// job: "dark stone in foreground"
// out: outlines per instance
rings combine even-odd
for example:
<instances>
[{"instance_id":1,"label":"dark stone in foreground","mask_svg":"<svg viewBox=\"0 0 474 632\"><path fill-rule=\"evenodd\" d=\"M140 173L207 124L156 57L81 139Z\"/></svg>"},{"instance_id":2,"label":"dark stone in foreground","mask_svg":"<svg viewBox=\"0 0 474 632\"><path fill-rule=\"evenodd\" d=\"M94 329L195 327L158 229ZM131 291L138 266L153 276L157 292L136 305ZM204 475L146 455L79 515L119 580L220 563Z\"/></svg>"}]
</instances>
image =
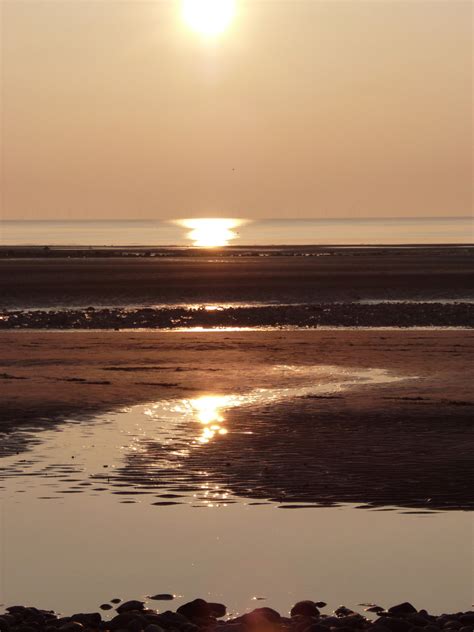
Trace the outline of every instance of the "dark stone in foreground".
<instances>
[{"instance_id":1,"label":"dark stone in foreground","mask_svg":"<svg viewBox=\"0 0 474 632\"><path fill-rule=\"evenodd\" d=\"M306 601L301 601L296 603L291 610L290 614L292 617L296 615L310 616L319 616L319 611L317 606L315 602L308 600L304 600Z\"/></svg>"},{"instance_id":2,"label":"dark stone in foreground","mask_svg":"<svg viewBox=\"0 0 474 632\"><path fill-rule=\"evenodd\" d=\"M53 612L32 607L16 606L8 607L6 613L0 615L0 632L169 632L365 632L474 632L474 611L450 614L432 615L425 610L418 610L408 602L395 605L380 613L379 619L371 620L343 606L338 607L332 615L320 614L318 605L325 602L299 601L292 608L290 617L282 616L273 608L263 607L225 621L217 621L226 614L226 605L218 603L208 602L203 599L196 599L179 607L177 612L167 611L162 613L146 608L144 602L136 600L126 601L117 608L118 614L109 621L103 620L100 613L80 613L69 616L60 616Z\"/></svg>"},{"instance_id":3,"label":"dark stone in foreground","mask_svg":"<svg viewBox=\"0 0 474 632\"><path fill-rule=\"evenodd\" d=\"M388 612L394 615L401 615L415 613L417 612L413 605L408 602L406 602L393 606L388 609Z\"/></svg>"},{"instance_id":4,"label":"dark stone in foreground","mask_svg":"<svg viewBox=\"0 0 474 632\"><path fill-rule=\"evenodd\" d=\"M144 608L144 602L135 600L132 600L125 602L116 608L117 612L122 613L130 611L141 610L145 609Z\"/></svg>"},{"instance_id":5,"label":"dark stone in foreground","mask_svg":"<svg viewBox=\"0 0 474 632\"><path fill-rule=\"evenodd\" d=\"M149 599L156 600L172 600L174 599L174 595L166 593L160 593L149 597Z\"/></svg>"}]
</instances>

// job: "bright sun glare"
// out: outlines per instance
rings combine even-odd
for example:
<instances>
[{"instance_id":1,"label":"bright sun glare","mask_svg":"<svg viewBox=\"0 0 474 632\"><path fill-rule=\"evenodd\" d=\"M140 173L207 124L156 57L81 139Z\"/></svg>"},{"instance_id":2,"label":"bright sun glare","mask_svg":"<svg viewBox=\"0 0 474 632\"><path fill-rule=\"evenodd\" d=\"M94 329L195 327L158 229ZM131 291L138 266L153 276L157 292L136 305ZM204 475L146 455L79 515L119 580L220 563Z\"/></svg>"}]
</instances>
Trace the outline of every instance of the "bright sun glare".
<instances>
[{"instance_id":1,"label":"bright sun glare","mask_svg":"<svg viewBox=\"0 0 474 632\"><path fill-rule=\"evenodd\" d=\"M190 28L199 33L206 36L216 36L223 32L230 24L235 14L236 4L235 0L182 0L182 12L183 18Z\"/></svg>"},{"instance_id":2,"label":"bright sun glare","mask_svg":"<svg viewBox=\"0 0 474 632\"><path fill-rule=\"evenodd\" d=\"M223 435L227 434L228 430L221 425L224 420L220 409L230 403L230 398L225 396L215 396L211 395L201 397L190 401L192 407L195 412L197 419L204 427L198 440L202 444L208 443L216 434Z\"/></svg>"},{"instance_id":3,"label":"bright sun glare","mask_svg":"<svg viewBox=\"0 0 474 632\"><path fill-rule=\"evenodd\" d=\"M244 223L244 220L221 218L197 218L195 219L186 219L177 221L178 224L192 230L186 234L188 239L192 240L194 246L208 248L227 246L231 240L236 239L238 235L233 229Z\"/></svg>"}]
</instances>

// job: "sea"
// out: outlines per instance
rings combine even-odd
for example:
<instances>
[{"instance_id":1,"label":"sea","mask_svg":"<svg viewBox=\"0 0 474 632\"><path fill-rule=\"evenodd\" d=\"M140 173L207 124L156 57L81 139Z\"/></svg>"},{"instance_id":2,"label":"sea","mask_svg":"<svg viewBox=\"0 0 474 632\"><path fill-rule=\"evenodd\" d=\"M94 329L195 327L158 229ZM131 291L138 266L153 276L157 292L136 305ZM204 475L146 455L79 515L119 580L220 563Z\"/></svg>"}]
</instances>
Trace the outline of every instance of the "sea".
<instances>
[{"instance_id":1,"label":"sea","mask_svg":"<svg viewBox=\"0 0 474 632\"><path fill-rule=\"evenodd\" d=\"M245 220L235 229L231 244L237 246L263 245L370 245L435 244L466 244L474 242L474 223L471 217L413 218L309 219L291 219ZM173 220L83 221L0 221L0 246L23 245L118 246L181 246L192 245L189 235L189 229Z\"/></svg>"}]
</instances>

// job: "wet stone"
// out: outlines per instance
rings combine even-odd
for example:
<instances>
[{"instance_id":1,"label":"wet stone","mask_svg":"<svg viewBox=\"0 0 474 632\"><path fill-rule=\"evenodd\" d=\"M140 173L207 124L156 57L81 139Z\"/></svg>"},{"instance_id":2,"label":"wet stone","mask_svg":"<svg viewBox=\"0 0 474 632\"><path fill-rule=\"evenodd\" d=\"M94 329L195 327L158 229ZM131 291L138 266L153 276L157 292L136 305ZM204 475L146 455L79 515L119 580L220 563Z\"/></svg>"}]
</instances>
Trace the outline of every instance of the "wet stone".
<instances>
[{"instance_id":1,"label":"wet stone","mask_svg":"<svg viewBox=\"0 0 474 632\"><path fill-rule=\"evenodd\" d=\"M252 628L257 628L266 624L276 624L280 622L281 616L279 613L271 608L265 607L261 608L255 609L251 612L243 615L240 619L247 627Z\"/></svg>"},{"instance_id":2,"label":"wet stone","mask_svg":"<svg viewBox=\"0 0 474 632\"><path fill-rule=\"evenodd\" d=\"M383 616L375 622L380 623L383 627L387 628L393 632L408 632L412 627L410 623L404 619L397 618L389 616Z\"/></svg>"},{"instance_id":3,"label":"wet stone","mask_svg":"<svg viewBox=\"0 0 474 632\"><path fill-rule=\"evenodd\" d=\"M100 624L102 620L100 613L79 613L71 616L72 622L76 622L81 624L82 626L90 628L97 628Z\"/></svg>"},{"instance_id":4,"label":"wet stone","mask_svg":"<svg viewBox=\"0 0 474 632\"><path fill-rule=\"evenodd\" d=\"M407 602L403 602L403 603L395 605L389 608L388 612L394 615L403 615L417 613L416 609L411 603Z\"/></svg>"},{"instance_id":5,"label":"wet stone","mask_svg":"<svg viewBox=\"0 0 474 632\"><path fill-rule=\"evenodd\" d=\"M58 628L59 632L81 632L84 628L84 626L79 622L75 621L71 621L62 625Z\"/></svg>"},{"instance_id":6,"label":"wet stone","mask_svg":"<svg viewBox=\"0 0 474 632\"><path fill-rule=\"evenodd\" d=\"M144 602L136 600L131 600L123 603L119 606L116 609L118 613L124 613L130 611L136 611L143 610L144 608Z\"/></svg>"},{"instance_id":7,"label":"wet stone","mask_svg":"<svg viewBox=\"0 0 474 632\"><path fill-rule=\"evenodd\" d=\"M218 618L224 617L226 615L227 611L226 607L225 605L220 603L211 602L208 604L211 609L211 616Z\"/></svg>"},{"instance_id":8,"label":"wet stone","mask_svg":"<svg viewBox=\"0 0 474 632\"><path fill-rule=\"evenodd\" d=\"M328 627L319 623L313 623L309 625L309 626L305 628L303 632L328 632Z\"/></svg>"},{"instance_id":9,"label":"wet stone","mask_svg":"<svg viewBox=\"0 0 474 632\"><path fill-rule=\"evenodd\" d=\"M184 604L177 609L177 613L181 614L190 620L201 618L207 618L212 616L212 610L209 604L204 600L199 598Z\"/></svg>"},{"instance_id":10,"label":"wet stone","mask_svg":"<svg viewBox=\"0 0 474 632\"><path fill-rule=\"evenodd\" d=\"M174 595L166 593L159 593L155 595L149 597L149 599L154 600L172 600L174 599Z\"/></svg>"},{"instance_id":11,"label":"wet stone","mask_svg":"<svg viewBox=\"0 0 474 632\"><path fill-rule=\"evenodd\" d=\"M296 603L292 608L290 612L291 616L302 615L304 616L315 617L319 616L320 612L315 602L308 600L304 600L306 601L301 601Z\"/></svg>"}]
</instances>

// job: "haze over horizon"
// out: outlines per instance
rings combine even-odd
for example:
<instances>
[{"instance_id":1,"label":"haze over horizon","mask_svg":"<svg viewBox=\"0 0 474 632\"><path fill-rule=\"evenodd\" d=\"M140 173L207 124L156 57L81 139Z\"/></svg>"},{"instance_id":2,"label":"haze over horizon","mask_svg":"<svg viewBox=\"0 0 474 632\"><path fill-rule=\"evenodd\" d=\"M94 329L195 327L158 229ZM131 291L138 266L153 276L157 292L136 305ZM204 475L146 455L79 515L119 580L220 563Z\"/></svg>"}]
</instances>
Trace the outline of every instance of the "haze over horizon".
<instances>
[{"instance_id":1,"label":"haze over horizon","mask_svg":"<svg viewBox=\"0 0 474 632\"><path fill-rule=\"evenodd\" d=\"M213 38L194 33L184 22L178 0L147 2L5 0L1 5L2 47L2 107L1 218L6 219L108 220L222 216L252 218L460 217L472 213L472 3L462 0L431 2L303 0L296 2L238 0L235 18L226 31Z\"/></svg>"}]
</instances>

